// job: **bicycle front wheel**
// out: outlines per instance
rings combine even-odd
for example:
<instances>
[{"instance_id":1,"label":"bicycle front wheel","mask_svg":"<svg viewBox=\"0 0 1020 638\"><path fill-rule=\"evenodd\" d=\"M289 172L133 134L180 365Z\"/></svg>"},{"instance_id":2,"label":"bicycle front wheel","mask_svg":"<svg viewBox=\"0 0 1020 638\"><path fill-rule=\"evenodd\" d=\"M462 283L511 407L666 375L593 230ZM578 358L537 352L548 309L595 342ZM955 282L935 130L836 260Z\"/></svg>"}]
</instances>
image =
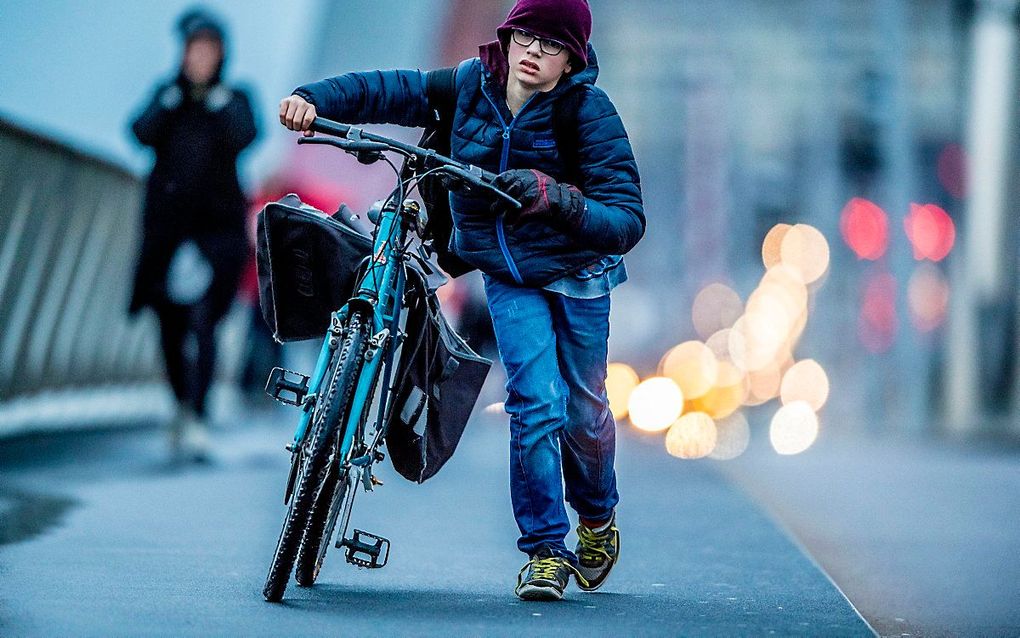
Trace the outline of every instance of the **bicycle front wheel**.
<instances>
[{"instance_id":1,"label":"bicycle front wheel","mask_svg":"<svg viewBox=\"0 0 1020 638\"><path fill-rule=\"evenodd\" d=\"M308 450L278 543L263 592L266 601L275 602L282 600L298 551L318 494L325 492L332 494L336 479L335 472L330 482L329 461L341 429L342 417L346 414L360 372L367 343L368 322L358 312L351 316L341 344L334 353L327 374L329 380L325 393L321 393L311 420Z\"/></svg>"},{"instance_id":2,"label":"bicycle front wheel","mask_svg":"<svg viewBox=\"0 0 1020 638\"><path fill-rule=\"evenodd\" d=\"M308 524L296 558L295 577L299 585L310 588L316 581L337 522L341 520L341 533L346 529L357 488L351 481L357 479L349 476L350 469L342 469L354 454L362 454L369 443L361 438L373 404L378 378L373 378L371 385L371 390L361 417L357 432L351 446L345 452L345 458L331 460L326 477L313 505ZM349 420L349 409L354 405L350 400L342 413L342 424Z\"/></svg>"},{"instance_id":3,"label":"bicycle front wheel","mask_svg":"<svg viewBox=\"0 0 1020 638\"><path fill-rule=\"evenodd\" d=\"M339 463L335 460L330 462L327 476L317 497L314 502L307 527L297 555L295 571L295 578L298 584L305 587L313 586L319 573L330 538L333 526L339 513L337 506L346 500L348 487L347 472L338 469Z\"/></svg>"}]
</instances>

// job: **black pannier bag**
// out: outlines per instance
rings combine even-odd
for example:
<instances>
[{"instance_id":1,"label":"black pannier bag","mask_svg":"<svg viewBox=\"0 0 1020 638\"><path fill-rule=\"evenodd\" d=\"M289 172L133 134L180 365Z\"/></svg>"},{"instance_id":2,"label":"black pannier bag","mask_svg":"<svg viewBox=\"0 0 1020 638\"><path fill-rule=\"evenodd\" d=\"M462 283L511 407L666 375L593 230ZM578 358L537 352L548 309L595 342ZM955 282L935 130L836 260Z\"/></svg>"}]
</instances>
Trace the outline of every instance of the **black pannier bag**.
<instances>
[{"instance_id":1,"label":"black pannier bag","mask_svg":"<svg viewBox=\"0 0 1020 638\"><path fill-rule=\"evenodd\" d=\"M407 292L410 305L405 326L407 336L402 348L386 431L386 443L394 468L406 479L420 483L435 475L454 454L479 395L492 361L476 354L450 326L441 312L439 301L433 292L428 289L422 274L413 268L407 268Z\"/></svg>"},{"instance_id":2,"label":"black pannier bag","mask_svg":"<svg viewBox=\"0 0 1020 638\"><path fill-rule=\"evenodd\" d=\"M282 342L322 337L327 331L331 313L341 308L351 297L363 264L371 254L372 239L342 222L346 206L334 218L303 204L296 195L289 195L276 202L267 204L257 216L257 242L256 251L261 311L276 340Z\"/></svg>"}]
</instances>

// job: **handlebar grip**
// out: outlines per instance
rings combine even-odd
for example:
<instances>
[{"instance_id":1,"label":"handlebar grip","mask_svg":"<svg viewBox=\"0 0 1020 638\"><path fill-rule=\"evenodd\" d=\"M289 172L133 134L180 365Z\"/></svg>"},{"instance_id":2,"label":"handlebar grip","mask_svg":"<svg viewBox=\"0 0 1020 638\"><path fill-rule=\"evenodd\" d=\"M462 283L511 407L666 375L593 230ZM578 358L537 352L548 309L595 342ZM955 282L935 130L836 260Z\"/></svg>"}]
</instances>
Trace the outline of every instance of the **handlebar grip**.
<instances>
[{"instance_id":1,"label":"handlebar grip","mask_svg":"<svg viewBox=\"0 0 1020 638\"><path fill-rule=\"evenodd\" d=\"M343 124L321 117L316 117L313 121L310 128L316 132L341 137L345 137L350 129L349 125Z\"/></svg>"}]
</instances>

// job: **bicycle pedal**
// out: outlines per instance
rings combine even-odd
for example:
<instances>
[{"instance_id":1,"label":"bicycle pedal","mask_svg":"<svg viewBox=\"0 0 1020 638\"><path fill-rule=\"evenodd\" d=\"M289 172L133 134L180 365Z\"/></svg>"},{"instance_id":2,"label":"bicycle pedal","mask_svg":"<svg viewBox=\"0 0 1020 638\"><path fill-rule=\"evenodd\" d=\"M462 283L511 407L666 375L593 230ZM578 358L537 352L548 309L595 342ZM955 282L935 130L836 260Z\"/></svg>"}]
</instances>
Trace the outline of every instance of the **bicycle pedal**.
<instances>
[{"instance_id":1,"label":"bicycle pedal","mask_svg":"<svg viewBox=\"0 0 1020 638\"><path fill-rule=\"evenodd\" d=\"M274 367L270 374L265 390L270 397L284 404L295 406L302 406L308 393L308 385L309 377L305 375L278 367Z\"/></svg>"},{"instance_id":2,"label":"bicycle pedal","mask_svg":"<svg viewBox=\"0 0 1020 638\"><path fill-rule=\"evenodd\" d=\"M389 553L390 541L382 537L355 529L352 538L342 538L336 542L335 547L339 549L346 547L346 561L359 567L370 568L380 568L386 565Z\"/></svg>"}]
</instances>

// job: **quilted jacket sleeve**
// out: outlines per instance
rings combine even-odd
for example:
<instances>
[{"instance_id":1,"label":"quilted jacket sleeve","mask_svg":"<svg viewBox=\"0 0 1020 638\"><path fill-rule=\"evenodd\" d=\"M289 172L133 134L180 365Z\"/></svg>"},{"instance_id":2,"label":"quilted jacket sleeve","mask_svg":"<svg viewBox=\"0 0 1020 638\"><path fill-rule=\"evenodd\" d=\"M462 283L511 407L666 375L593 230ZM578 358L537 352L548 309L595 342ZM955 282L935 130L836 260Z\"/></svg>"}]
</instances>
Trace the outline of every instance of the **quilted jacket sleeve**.
<instances>
[{"instance_id":1,"label":"quilted jacket sleeve","mask_svg":"<svg viewBox=\"0 0 1020 638\"><path fill-rule=\"evenodd\" d=\"M644 234L646 223L643 208L638 170L629 139L617 110L604 91L590 86L578 114L580 167L584 182L579 185L586 198L587 212L577 234L594 249L609 254L624 254L633 248Z\"/></svg>"},{"instance_id":2,"label":"quilted jacket sleeve","mask_svg":"<svg viewBox=\"0 0 1020 638\"><path fill-rule=\"evenodd\" d=\"M326 118L352 124L373 123L387 123L413 127L427 126L432 120L427 102L424 74L418 70L386 70L349 73L301 86L293 92L314 105L318 114Z\"/></svg>"}]
</instances>

